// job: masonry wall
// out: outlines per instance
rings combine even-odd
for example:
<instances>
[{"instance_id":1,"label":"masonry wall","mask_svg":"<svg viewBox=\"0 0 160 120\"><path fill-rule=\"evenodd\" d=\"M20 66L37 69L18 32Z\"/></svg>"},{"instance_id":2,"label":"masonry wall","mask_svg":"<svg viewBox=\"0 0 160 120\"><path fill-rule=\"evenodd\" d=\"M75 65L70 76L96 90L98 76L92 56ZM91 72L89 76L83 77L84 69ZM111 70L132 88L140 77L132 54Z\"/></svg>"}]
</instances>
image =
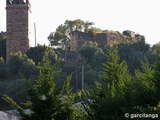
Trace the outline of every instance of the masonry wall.
<instances>
[{"instance_id":1,"label":"masonry wall","mask_svg":"<svg viewBox=\"0 0 160 120\"><path fill-rule=\"evenodd\" d=\"M1 111L0 112L0 120L20 120L20 117L17 116L13 114L7 112Z\"/></svg>"},{"instance_id":2,"label":"masonry wall","mask_svg":"<svg viewBox=\"0 0 160 120\"><path fill-rule=\"evenodd\" d=\"M30 8L29 4L7 4L6 8L7 14L7 27L6 25L7 31L6 48L6 58L7 62L8 62L10 58L10 54L13 53L17 53L15 52L22 51L20 52L25 53L29 48L30 47L29 42L29 20Z\"/></svg>"},{"instance_id":3,"label":"masonry wall","mask_svg":"<svg viewBox=\"0 0 160 120\"><path fill-rule=\"evenodd\" d=\"M109 31L98 33L97 34L95 37L93 37L87 33L78 31L72 31L70 34L70 51L75 51L79 50L84 43L90 41L94 41L98 43L98 47L102 48L108 45L112 45L122 42L129 41L133 41L136 39L134 38L123 35L118 32L114 31Z\"/></svg>"}]
</instances>

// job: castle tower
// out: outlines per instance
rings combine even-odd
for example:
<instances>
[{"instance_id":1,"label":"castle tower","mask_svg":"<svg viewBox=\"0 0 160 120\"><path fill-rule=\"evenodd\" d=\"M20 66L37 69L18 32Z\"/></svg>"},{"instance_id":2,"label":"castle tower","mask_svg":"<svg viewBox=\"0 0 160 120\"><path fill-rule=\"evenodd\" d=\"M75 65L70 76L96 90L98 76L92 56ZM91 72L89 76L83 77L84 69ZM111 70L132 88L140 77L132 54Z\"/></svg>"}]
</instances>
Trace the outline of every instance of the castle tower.
<instances>
[{"instance_id":1,"label":"castle tower","mask_svg":"<svg viewBox=\"0 0 160 120\"><path fill-rule=\"evenodd\" d=\"M29 27L29 16L31 12L30 9L30 4L28 0L6 0L6 9L7 15L6 13L7 19L6 18L7 27L6 25L7 31L6 48L6 61L8 62L10 58L10 54L13 53L17 53L15 52L22 51L20 52L24 53L28 50L30 46L29 41L30 32Z\"/></svg>"}]
</instances>

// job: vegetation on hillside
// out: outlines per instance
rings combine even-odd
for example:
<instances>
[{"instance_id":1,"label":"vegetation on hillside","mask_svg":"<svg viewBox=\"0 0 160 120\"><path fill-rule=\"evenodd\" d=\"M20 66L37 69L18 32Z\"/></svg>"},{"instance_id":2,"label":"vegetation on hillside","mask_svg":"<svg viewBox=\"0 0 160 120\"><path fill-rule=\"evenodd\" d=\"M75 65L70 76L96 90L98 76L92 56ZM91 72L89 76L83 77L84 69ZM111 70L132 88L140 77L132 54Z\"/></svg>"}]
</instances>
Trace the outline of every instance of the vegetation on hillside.
<instances>
[{"instance_id":1,"label":"vegetation on hillside","mask_svg":"<svg viewBox=\"0 0 160 120\"><path fill-rule=\"evenodd\" d=\"M124 120L127 112L130 116L126 116L130 119L136 118L135 114L140 114L144 113L147 115L151 114L148 118L144 117L138 118L136 119L149 119L156 118L160 111L159 103L160 99L159 93L160 81L160 43L156 44L152 47L144 42L144 36L138 35L136 37L137 41L116 44L112 46L107 46L104 48L99 48L96 42L91 41L83 44L81 49L77 52L84 58L76 62L69 61L65 61L65 55L61 54L60 50L56 50L51 47L43 46L39 46L31 48L24 54L18 52L11 55L10 61L6 64L2 54L0 54L0 106L0 110L16 109L19 111L19 115L24 120L36 120L34 119L43 120L118 120ZM66 21L65 26L70 25L67 29L73 30L77 29L86 31L94 24L86 21L90 25L88 26L77 25L83 21L78 21ZM27 108L31 110L31 114L26 114L23 110ZM82 79L84 76L84 85L82 90ZM0 53L4 53L5 49L1 49ZM67 37L63 35L59 38ZM62 34L56 33L58 35ZM0 45L1 47L1 40Z\"/></svg>"},{"instance_id":2,"label":"vegetation on hillside","mask_svg":"<svg viewBox=\"0 0 160 120\"><path fill-rule=\"evenodd\" d=\"M61 47L65 50L68 50L69 48L69 41L70 43L69 33L72 31L76 31L76 30L80 31L89 32L91 36L95 36L97 31L101 31L95 27L93 27L94 23L92 22L86 21L80 20L82 19L78 19L76 20L66 20L63 25L62 23L60 26L58 26L55 32L51 32L49 36L48 35L48 39L49 41L51 46L63 46Z\"/></svg>"},{"instance_id":3,"label":"vegetation on hillside","mask_svg":"<svg viewBox=\"0 0 160 120\"><path fill-rule=\"evenodd\" d=\"M19 96L27 95L28 97L24 99L23 98L17 102L17 98L12 95L11 94L12 98L7 95L3 95L3 99L12 105L12 109L16 109L19 111L19 115L25 120L33 119L40 119L44 120L46 118L49 120L57 120L61 119L68 120L66 119L73 120L99 120L97 119L106 120L125 119L125 113L134 114L146 113L147 114L153 114L157 115L159 112L159 73L159 51L155 50L156 62L154 67L150 64L146 57L144 57L144 62L143 60L139 61L141 65L141 69L134 69L134 73L133 75L129 73L127 62L121 59L117 50L113 47L109 47L104 53L105 61L102 63L100 68L94 67L88 62L85 68L86 70L88 69L86 77L88 80L84 81L92 86L85 86L85 89L79 90L78 92L74 92L70 86L70 82L71 84L74 77L74 64L70 63L63 66L67 67L72 66L72 67L64 77L60 74L56 77L57 72L64 73L66 68L61 70L56 64L52 64L49 58L49 52L45 52L41 63L38 64L37 67L39 71L37 77L35 77L31 80L26 79L29 83L25 89L23 87L23 92L19 92ZM33 111L29 114L26 114L23 108L29 108ZM1 82L0 88L4 91L6 82ZM56 82L58 79L62 84L56 87ZM22 102L27 102L20 107L18 104ZM81 100L81 103L77 104L75 103ZM151 117L157 117L155 116L151 116L147 119L151 119ZM73 79L70 72L72 72ZM25 80L19 80L23 82ZM15 103L13 99L16 99ZM97 77L95 76L97 73ZM16 91L13 92L17 93ZM25 105L26 107L22 106ZM98 71L95 70L98 69ZM67 81L64 80L67 79Z\"/></svg>"}]
</instances>

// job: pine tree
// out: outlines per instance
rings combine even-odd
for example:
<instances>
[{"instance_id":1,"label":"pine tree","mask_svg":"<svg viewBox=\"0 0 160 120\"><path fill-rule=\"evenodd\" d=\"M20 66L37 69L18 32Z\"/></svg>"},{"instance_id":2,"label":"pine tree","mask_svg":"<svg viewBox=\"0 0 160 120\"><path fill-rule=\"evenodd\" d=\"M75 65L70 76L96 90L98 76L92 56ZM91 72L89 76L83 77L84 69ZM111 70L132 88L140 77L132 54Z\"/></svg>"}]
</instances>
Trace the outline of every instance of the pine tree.
<instances>
[{"instance_id":1,"label":"pine tree","mask_svg":"<svg viewBox=\"0 0 160 120\"><path fill-rule=\"evenodd\" d=\"M120 59L118 55L116 50L112 49L110 50L108 50L107 55L106 54L107 59L106 63L103 63L103 68L102 75L100 75L100 77L103 82L103 84L96 82L95 86L92 87L92 92L90 93L84 92L84 95L81 96L82 99L86 101L89 107L85 107L85 104L84 106L86 110L88 113L89 119L94 120L107 120L124 119L124 114L122 108L124 107L128 107L129 86L131 79L131 77L127 68L127 65L125 61L120 62Z\"/></svg>"},{"instance_id":2,"label":"pine tree","mask_svg":"<svg viewBox=\"0 0 160 120\"><path fill-rule=\"evenodd\" d=\"M148 58L145 58L145 62L142 62L141 60L142 68L142 72L138 69L135 70L135 77L133 79L132 92L131 94L132 98L132 102L134 106L148 107L148 105L152 105L151 106L158 104L156 102L156 88L154 77L153 75L155 71L152 68L147 59Z\"/></svg>"},{"instance_id":3,"label":"pine tree","mask_svg":"<svg viewBox=\"0 0 160 120\"><path fill-rule=\"evenodd\" d=\"M156 62L154 68L155 66L154 78L156 87L157 97L157 102L160 101L160 94L159 96L160 92L160 49L157 49L156 52Z\"/></svg>"},{"instance_id":4,"label":"pine tree","mask_svg":"<svg viewBox=\"0 0 160 120\"><path fill-rule=\"evenodd\" d=\"M29 85L28 91L28 100L26 103L22 103L31 110L31 113L30 114L26 114L24 109L19 106L13 99L6 95L3 96L3 99L9 103L13 108L13 109L17 109L22 120L58 120L63 117L60 115L63 115L64 120L70 120L71 117L69 116L73 116L72 107L73 101L74 103L74 98L72 93L69 87L71 76L68 77L68 78L62 86L57 89L55 89L56 84L54 82L54 75L58 72L59 72L56 67L56 65L52 66L50 60L49 62L48 53L47 50L44 54L43 60L38 66L39 70L39 74L37 79L36 81L36 85L33 86L33 87ZM65 91L67 91L67 95L64 95ZM73 98L69 101L67 100L72 97ZM71 102L71 103L66 104L66 102Z\"/></svg>"}]
</instances>

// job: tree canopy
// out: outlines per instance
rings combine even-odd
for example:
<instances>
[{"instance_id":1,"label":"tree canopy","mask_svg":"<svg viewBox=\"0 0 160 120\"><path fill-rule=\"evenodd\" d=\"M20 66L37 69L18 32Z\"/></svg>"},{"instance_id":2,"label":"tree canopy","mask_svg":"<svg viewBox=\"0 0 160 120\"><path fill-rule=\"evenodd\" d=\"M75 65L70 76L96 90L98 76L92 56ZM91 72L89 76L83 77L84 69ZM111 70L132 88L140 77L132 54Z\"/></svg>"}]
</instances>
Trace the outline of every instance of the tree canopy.
<instances>
[{"instance_id":1,"label":"tree canopy","mask_svg":"<svg viewBox=\"0 0 160 120\"><path fill-rule=\"evenodd\" d=\"M93 22L86 21L80 20L82 19L79 19L75 20L66 20L63 25L62 23L60 26L58 26L55 32L51 32L49 36L48 35L48 39L49 41L51 46L62 46L63 49L68 49L69 47L69 40L70 42L69 34L71 31L75 31L76 30L81 31L88 32L89 30L94 24Z\"/></svg>"}]
</instances>

